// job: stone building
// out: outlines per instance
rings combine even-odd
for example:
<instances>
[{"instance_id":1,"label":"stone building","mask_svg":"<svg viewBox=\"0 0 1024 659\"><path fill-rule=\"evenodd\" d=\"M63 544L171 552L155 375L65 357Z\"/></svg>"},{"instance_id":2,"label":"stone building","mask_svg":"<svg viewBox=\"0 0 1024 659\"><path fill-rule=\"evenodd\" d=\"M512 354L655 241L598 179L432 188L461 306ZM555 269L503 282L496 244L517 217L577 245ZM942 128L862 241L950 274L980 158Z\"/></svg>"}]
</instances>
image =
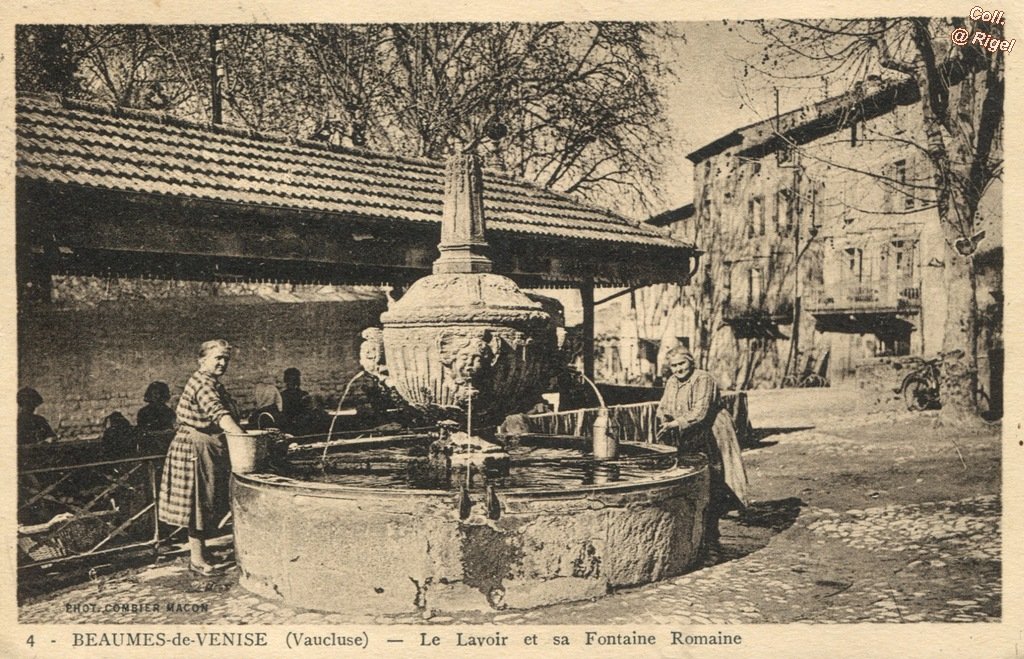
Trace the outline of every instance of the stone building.
<instances>
[{"instance_id":1,"label":"stone building","mask_svg":"<svg viewBox=\"0 0 1024 659\"><path fill-rule=\"evenodd\" d=\"M661 340L661 355L670 344L682 343L694 349L703 363L729 388L775 387L807 371L809 359L815 373L824 365L830 383L862 381L888 390L899 383L899 374L889 372L906 357L940 352L947 306L943 278L943 236L932 192L932 170L918 145L924 144L918 109L907 85L870 80L852 92L738 129L687 155L694 164L694 203L648 220L705 251L691 286L669 294L661 288L634 293L667 305L650 313L654 321L649 334ZM989 383L988 371L1001 369L1001 188L996 184L983 199L976 225L986 233L974 258L979 274L977 299L982 321L979 353L981 385L988 393L999 387L998 377Z\"/></svg>"}]
</instances>

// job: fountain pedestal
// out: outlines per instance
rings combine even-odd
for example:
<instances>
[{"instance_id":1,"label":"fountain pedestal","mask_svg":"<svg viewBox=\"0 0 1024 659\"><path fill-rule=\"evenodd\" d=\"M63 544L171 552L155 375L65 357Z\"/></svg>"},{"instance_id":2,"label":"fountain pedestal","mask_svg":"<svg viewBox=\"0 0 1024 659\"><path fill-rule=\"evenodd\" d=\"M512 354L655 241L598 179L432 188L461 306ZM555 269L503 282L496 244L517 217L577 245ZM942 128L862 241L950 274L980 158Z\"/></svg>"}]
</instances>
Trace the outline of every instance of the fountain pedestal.
<instances>
[{"instance_id":1,"label":"fountain pedestal","mask_svg":"<svg viewBox=\"0 0 1024 659\"><path fill-rule=\"evenodd\" d=\"M481 172L476 156L460 153L449 160L446 172L446 190L439 258L435 261L433 274L416 281L381 317L389 380L407 402L440 418L455 418L481 430L497 426L508 414L527 410L539 399L557 355L556 323L540 304L521 291L510 278L492 273L486 245ZM472 420L465 419L471 408Z\"/></svg>"},{"instance_id":2,"label":"fountain pedestal","mask_svg":"<svg viewBox=\"0 0 1024 659\"><path fill-rule=\"evenodd\" d=\"M709 485L707 466L697 464L658 473L646 479L566 488L518 488L498 490L499 518L489 515L486 491L469 491L468 511L460 510L460 490L413 490L396 487L372 488L310 482L264 474L235 475L232 482L236 550L243 587L269 599L313 609L361 615L485 611L526 608L603 596L611 589L641 584L681 574L698 560Z\"/></svg>"}]
</instances>

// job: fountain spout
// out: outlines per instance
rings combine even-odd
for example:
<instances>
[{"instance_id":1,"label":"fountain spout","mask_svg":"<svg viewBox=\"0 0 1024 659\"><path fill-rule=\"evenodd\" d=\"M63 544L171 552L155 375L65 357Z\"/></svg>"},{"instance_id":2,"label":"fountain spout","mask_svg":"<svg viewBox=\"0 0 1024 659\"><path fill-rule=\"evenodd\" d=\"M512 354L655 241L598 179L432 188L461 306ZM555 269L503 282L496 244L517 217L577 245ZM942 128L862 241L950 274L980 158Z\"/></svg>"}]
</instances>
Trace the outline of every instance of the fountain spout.
<instances>
[{"instance_id":1,"label":"fountain spout","mask_svg":"<svg viewBox=\"0 0 1024 659\"><path fill-rule=\"evenodd\" d=\"M340 398L336 410L331 415L331 420L325 441L324 452L320 462L322 466L326 466L326 459L329 448L332 446L331 440L337 418L343 414L342 405L352 385L365 371L359 370L348 382Z\"/></svg>"}]
</instances>

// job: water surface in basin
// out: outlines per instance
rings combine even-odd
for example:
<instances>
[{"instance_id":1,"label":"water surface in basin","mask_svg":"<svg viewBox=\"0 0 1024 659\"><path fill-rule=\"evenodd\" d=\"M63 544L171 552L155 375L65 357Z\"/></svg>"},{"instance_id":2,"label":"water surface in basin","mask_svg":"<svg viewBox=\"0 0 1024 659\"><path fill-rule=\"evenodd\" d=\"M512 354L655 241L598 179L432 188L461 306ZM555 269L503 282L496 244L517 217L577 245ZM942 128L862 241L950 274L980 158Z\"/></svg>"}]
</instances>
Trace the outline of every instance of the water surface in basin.
<instances>
[{"instance_id":1,"label":"water surface in basin","mask_svg":"<svg viewBox=\"0 0 1024 659\"><path fill-rule=\"evenodd\" d=\"M624 443L618 460L595 461L588 453L589 442L582 437L533 435L505 443L511 460L507 470L485 467L482 471L473 466L469 479L472 487L491 485L504 489L513 488L560 489L591 485L635 482L673 475L697 468L685 459L677 458L676 453ZM467 483L466 469L447 469L443 462L428 458L429 437L405 439L401 444L336 452L325 455L292 455L287 466L279 471L282 475L313 482L371 488L397 488L439 490L456 488Z\"/></svg>"}]
</instances>

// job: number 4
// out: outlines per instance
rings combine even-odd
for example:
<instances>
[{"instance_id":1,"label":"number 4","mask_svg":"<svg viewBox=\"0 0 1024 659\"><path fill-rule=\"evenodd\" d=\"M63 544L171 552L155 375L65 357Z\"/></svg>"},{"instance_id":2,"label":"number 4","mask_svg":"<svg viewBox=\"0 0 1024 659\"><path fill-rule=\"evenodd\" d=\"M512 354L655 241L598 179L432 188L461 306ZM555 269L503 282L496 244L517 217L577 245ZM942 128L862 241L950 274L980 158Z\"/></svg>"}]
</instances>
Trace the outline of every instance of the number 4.
<instances>
[{"instance_id":1,"label":"number 4","mask_svg":"<svg viewBox=\"0 0 1024 659\"><path fill-rule=\"evenodd\" d=\"M33 648L35 643L34 639L34 635L30 635L26 640L25 643Z\"/></svg>"}]
</instances>

